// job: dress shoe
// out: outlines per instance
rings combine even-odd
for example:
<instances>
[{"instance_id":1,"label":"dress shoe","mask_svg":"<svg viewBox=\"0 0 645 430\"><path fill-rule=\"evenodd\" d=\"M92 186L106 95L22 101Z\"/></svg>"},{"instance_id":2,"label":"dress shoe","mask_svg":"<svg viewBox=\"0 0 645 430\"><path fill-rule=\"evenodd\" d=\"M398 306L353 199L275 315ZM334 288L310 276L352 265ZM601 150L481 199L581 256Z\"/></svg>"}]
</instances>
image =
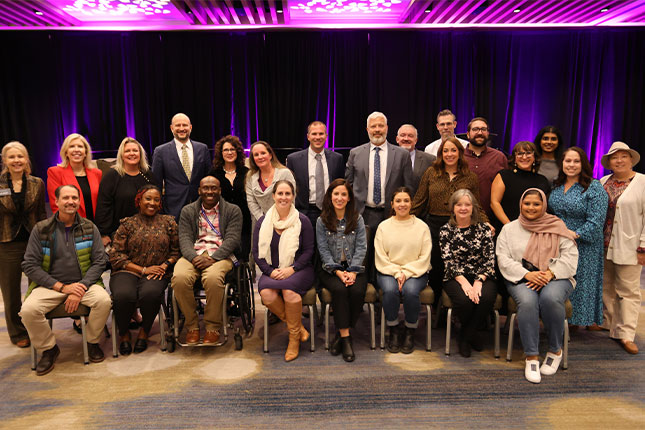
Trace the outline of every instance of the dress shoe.
<instances>
[{"instance_id":1,"label":"dress shoe","mask_svg":"<svg viewBox=\"0 0 645 430\"><path fill-rule=\"evenodd\" d=\"M43 352L41 358L38 363L36 369L36 373L38 376L42 376L50 372L54 368L54 364L56 359L60 353L60 348L56 345L50 349Z\"/></svg>"},{"instance_id":2,"label":"dress shoe","mask_svg":"<svg viewBox=\"0 0 645 430\"><path fill-rule=\"evenodd\" d=\"M632 341L621 339L619 342L625 351L631 354L638 354L639 350L637 345Z\"/></svg>"},{"instance_id":3,"label":"dress shoe","mask_svg":"<svg viewBox=\"0 0 645 430\"><path fill-rule=\"evenodd\" d=\"M208 344L212 345L217 343L218 342L220 337L220 333L217 331L209 331L207 330L203 340L203 344Z\"/></svg>"},{"instance_id":4,"label":"dress shoe","mask_svg":"<svg viewBox=\"0 0 645 430\"><path fill-rule=\"evenodd\" d=\"M192 329L188 330L186 337L186 343L189 345L196 345L199 343L200 337L200 332L199 328L195 328L197 329Z\"/></svg>"},{"instance_id":5,"label":"dress shoe","mask_svg":"<svg viewBox=\"0 0 645 430\"><path fill-rule=\"evenodd\" d=\"M22 339L15 343L16 346L20 348L26 348L30 346L31 345L29 337L24 339Z\"/></svg>"},{"instance_id":6,"label":"dress shoe","mask_svg":"<svg viewBox=\"0 0 645 430\"><path fill-rule=\"evenodd\" d=\"M346 337L341 337L340 340L343 359L347 362L354 362L355 357L352 345L352 340L350 335Z\"/></svg>"},{"instance_id":7,"label":"dress shoe","mask_svg":"<svg viewBox=\"0 0 645 430\"><path fill-rule=\"evenodd\" d=\"M147 348L148 344L147 343L147 339L144 339L140 338L136 340L133 352L137 354L144 352Z\"/></svg>"},{"instance_id":8,"label":"dress shoe","mask_svg":"<svg viewBox=\"0 0 645 430\"><path fill-rule=\"evenodd\" d=\"M387 350L391 353L396 353L400 352L400 335L398 326L391 326L390 329L387 346Z\"/></svg>"},{"instance_id":9,"label":"dress shoe","mask_svg":"<svg viewBox=\"0 0 645 430\"><path fill-rule=\"evenodd\" d=\"M82 334L82 328L80 324L81 323L77 324L76 320L73 320L73 328L78 334Z\"/></svg>"},{"instance_id":10,"label":"dress shoe","mask_svg":"<svg viewBox=\"0 0 645 430\"><path fill-rule=\"evenodd\" d=\"M119 348L119 353L124 356L125 356L129 355L132 351L132 346L131 342L126 340L121 342Z\"/></svg>"},{"instance_id":11,"label":"dress shoe","mask_svg":"<svg viewBox=\"0 0 645 430\"><path fill-rule=\"evenodd\" d=\"M476 333L474 334L473 334L470 340L470 346L471 346L473 350L480 352L483 350L483 341L482 336Z\"/></svg>"},{"instance_id":12,"label":"dress shoe","mask_svg":"<svg viewBox=\"0 0 645 430\"><path fill-rule=\"evenodd\" d=\"M101 362L103 361L105 357L103 352L101 348L98 343L89 343L88 341L88 353L90 362L97 363Z\"/></svg>"},{"instance_id":13,"label":"dress shoe","mask_svg":"<svg viewBox=\"0 0 645 430\"><path fill-rule=\"evenodd\" d=\"M409 354L413 352L414 348L414 342L415 328L405 327L405 334L402 345L400 349L403 354Z\"/></svg>"},{"instance_id":14,"label":"dress shoe","mask_svg":"<svg viewBox=\"0 0 645 430\"><path fill-rule=\"evenodd\" d=\"M467 358L471 356L471 346L469 342L464 339L460 338L458 341L458 344L459 354L463 357Z\"/></svg>"},{"instance_id":15,"label":"dress shoe","mask_svg":"<svg viewBox=\"0 0 645 430\"><path fill-rule=\"evenodd\" d=\"M331 344L330 349L330 353L332 356L336 356L340 354L341 352L341 340L340 333L336 332L334 339Z\"/></svg>"}]
</instances>

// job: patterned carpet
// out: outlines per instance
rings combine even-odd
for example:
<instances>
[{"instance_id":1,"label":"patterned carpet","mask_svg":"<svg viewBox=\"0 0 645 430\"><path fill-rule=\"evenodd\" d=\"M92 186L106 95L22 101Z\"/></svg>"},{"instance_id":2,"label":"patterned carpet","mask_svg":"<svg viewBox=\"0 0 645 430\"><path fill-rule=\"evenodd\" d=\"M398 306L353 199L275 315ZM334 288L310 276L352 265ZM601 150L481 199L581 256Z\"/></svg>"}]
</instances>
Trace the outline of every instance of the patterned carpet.
<instances>
[{"instance_id":1,"label":"patterned carpet","mask_svg":"<svg viewBox=\"0 0 645 430\"><path fill-rule=\"evenodd\" d=\"M149 349L142 354L111 358L111 340L101 342L107 357L103 363L84 366L79 335L71 329L71 320L56 320L53 327L62 352L52 373L39 378L30 369L29 351L19 349L10 344L2 316L0 324L0 418L0 427L10 429L41 429L72 428L105 429L290 428L548 428L615 429L644 428L645 421L645 310L641 314L637 340L643 352L636 356L629 356L603 332L574 331L571 335L569 367L535 385L524 380L521 344L517 336L512 363L504 360L506 336L502 335L502 359L493 359L492 332L486 349L466 360L457 354L456 340L453 333L451 356L444 356L445 329L433 329L432 352L423 351L425 321L417 334L417 349L411 356L370 350L367 313L361 317L355 338L356 362L348 363L324 350L322 325L316 328L317 352L309 353L309 343L301 345L300 357L290 364L283 361L288 336L283 325L271 326L270 353L262 353L262 310L258 308L258 321L254 335L245 341L243 350L235 352L232 336L224 347L216 348L180 348L172 354L160 351L158 325L154 326Z\"/></svg>"}]
</instances>

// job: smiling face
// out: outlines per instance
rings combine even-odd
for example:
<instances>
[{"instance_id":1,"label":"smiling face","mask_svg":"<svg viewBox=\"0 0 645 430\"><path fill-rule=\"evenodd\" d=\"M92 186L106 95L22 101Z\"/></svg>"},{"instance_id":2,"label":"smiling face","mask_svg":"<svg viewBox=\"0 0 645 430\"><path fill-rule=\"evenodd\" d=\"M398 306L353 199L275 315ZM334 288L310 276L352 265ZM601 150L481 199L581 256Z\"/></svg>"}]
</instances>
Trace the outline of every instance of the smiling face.
<instances>
[{"instance_id":1,"label":"smiling face","mask_svg":"<svg viewBox=\"0 0 645 430\"><path fill-rule=\"evenodd\" d=\"M399 146L411 152L415 150L415 147L418 139L417 132L413 126L405 125L399 128L396 138L396 141Z\"/></svg>"},{"instance_id":2,"label":"smiling face","mask_svg":"<svg viewBox=\"0 0 645 430\"><path fill-rule=\"evenodd\" d=\"M141 158L141 153L140 155L139 146L135 143L131 142L124 145L122 157L124 165L133 166L138 166L140 162Z\"/></svg>"},{"instance_id":3,"label":"smiling face","mask_svg":"<svg viewBox=\"0 0 645 430\"><path fill-rule=\"evenodd\" d=\"M555 152L559 144L557 134L550 132L546 132L542 137L540 143L541 148L544 153L550 154Z\"/></svg>"},{"instance_id":4,"label":"smiling face","mask_svg":"<svg viewBox=\"0 0 645 430\"><path fill-rule=\"evenodd\" d=\"M578 152L571 150L564 153L562 164L562 168L564 173L567 177L577 179L582 171L582 164L580 156Z\"/></svg>"},{"instance_id":5,"label":"smiling face","mask_svg":"<svg viewBox=\"0 0 645 430\"><path fill-rule=\"evenodd\" d=\"M456 127L457 123L453 115L444 115L438 117L438 121L436 125L437 129L440 133L442 141L449 137L454 136L454 131Z\"/></svg>"},{"instance_id":6,"label":"smiling face","mask_svg":"<svg viewBox=\"0 0 645 430\"><path fill-rule=\"evenodd\" d=\"M544 210L544 204L540 196L535 194L529 194L531 195L526 195L522 201L521 208L521 213L526 219L530 221L534 220L538 218L543 214Z\"/></svg>"},{"instance_id":7,"label":"smiling face","mask_svg":"<svg viewBox=\"0 0 645 430\"><path fill-rule=\"evenodd\" d=\"M139 210L141 214L150 217L154 216L158 213L161 208L161 196L158 190L154 189L150 189L143 194L140 201L139 206Z\"/></svg>"},{"instance_id":8,"label":"smiling face","mask_svg":"<svg viewBox=\"0 0 645 430\"><path fill-rule=\"evenodd\" d=\"M173 117L170 127L171 131L173 135L176 140L182 143L186 143L189 139L192 129L192 125L189 119L186 115L182 114L178 114Z\"/></svg>"},{"instance_id":9,"label":"smiling face","mask_svg":"<svg viewBox=\"0 0 645 430\"><path fill-rule=\"evenodd\" d=\"M315 124L311 125L307 134L307 140L309 141L311 149L316 153L320 153L324 149L325 143L327 139L327 133L325 125L321 124Z\"/></svg>"},{"instance_id":10,"label":"smiling face","mask_svg":"<svg viewBox=\"0 0 645 430\"><path fill-rule=\"evenodd\" d=\"M278 210L284 210L288 211L291 206L293 202L294 197L293 192L289 184L285 183L279 183L274 190L273 197L275 205Z\"/></svg>"},{"instance_id":11,"label":"smiling face","mask_svg":"<svg viewBox=\"0 0 645 430\"><path fill-rule=\"evenodd\" d=\"M367 127L368 136L371 143L377 146L381 145L386 141L388 129L385 118L381 116L377 116L369 119Z\"/></svg>"},{"instance_id":12,"label":"smiling face","mask_svg":"<svg viewBox=\"0 0 645 430\"><path fill-rule=\"evenodd\" d=\"M232 143L228 142L225 142L222 146L222 155L224 162L229 163L234 163L237 159L237 155L238 157L237 151L235 147Z\"/></svg>"},{"instance_id":13,"label":"smiling face","mask_svg":"<svg viewBox=\"0 0 645 430\"><path fill-rule=\"evenodd\" d=\"M270 165L272 157L271 153L267 149L263 144L256 144L253 148L251 153L254 161L258 168L262 168Z\"/></svg>"},{"instance_id":14,"label":"smiling face","mask_svg":"<svg viewBox=\"0 0 645 430\"><path fill-rule=\"evenodd\" d=\"M458 224L470 224L473 211L473 205L471 201L469 196L463 195L455 204L453 210L456 220Z\"/></svg>"},{"instance_id":15,"label":"smiling face","mask_svg":"<svg viewBox=\"0 0 645 430\"><path fill-rule=\"evenodd\" d=\"M207 176L200 181L200 185L198 189L198 193L202 201L202 205L207 209L211 209L216 206L219 201L221 192L220 184L219 180L212 176Z\"/></svg>"},{"instance_id":16,"label":"smiling face","mask_svg":"<svg viewBox=\"0 0 645 430\"><path fill-rule=\"evenodd\" d=\"M411 205L411 198L409 194L405 192L399 192L394 195L391 206L394 210L397 217L401 217L403 218L407 217L410 213Z\"/></svg>"},{"instance_id":17,"label":"smiling face","mask_svg":"<svg viewBox=\"0 0 645 430\"><path fill-rule=\"evenodd\" d=\"M28 160L23 152L19 149L15 148L10 148L12 149L7 150L3 159L3 162L9 172L13 175L17 176L22 175L26 168L28 164Z\"/></svg>"},{"instance_id":18,"label":"smiling face","mask_svg":"<svg viewBox=\"0 0 645 430\"><path fill-rule=\"evenodd\" d=\"M477 120L470 123L470 130L466 133L470 144L479 147L485 146L489 138L489 133L488 126L485 121Z\"/></svg>"},{"instance_id":19,"label":"smiling face","mask_svg":"<svg viewBox=\"0 0 645 430\"><path fill-rule=\"evenodd\" d=\"M533 163L535 162L535 155L533 151L527 147L523 149L518 149L515 155L515 163L519 169L527 171L531 171L533 167Z\"/></svg>"},{"instance_id":20,"label":"smiling face","mask_svg":"<svg viewBox=\"0 0 645 430\"><path fill-rule=\"evenodd\" d=\"M78 190L72 186L65 186L59 189L59 195L56 199L56 204L58 207L60 212L66 215L74 215L77 211L79 207L80 203L80 196Z\"/></svg>"},{"instance_id":21,"label":"smiling face","mask_svg":"<svg viewBox=\"0 0 645 430\"><path fill-rule=\"evenodd\" d=\"M444 162L445 167L453 167L457 166L459 158L459 151L456 145L450 141L446 141L443 145L442 153L442 157Z\"/></svg>"},{"instance_id":22,"label":"smiling face","mask_svg":"<svg viewBox=\"0 0 645 430\"><path fill-rule=\"evenodd\" d=\"M632 169L632 159L631 155L628 151L620 150L612 154L609 158L609 166L612 171L616 174L626 174L631 173Z\"/></svg>"},{"instance_id":23,"label":"smiling face","mask_svg":"<svg viewBox=\"0 0 645 430\"><path fill-rule=\"evenodd\" d=\"M87 154L85 146L83 142L79 139L74 139L76 140L71 141L69 145L65 154L70 164L77 165L83 165Z\"/></svg>"},{"instance_id":24,"label":"smiling face","mask_svg":"<svg viewBox=\"0 0 645 430\"><path fill-rule=\"evenodd\" d=\"M344 210L346 207L350 199L348 190L345 185L339 185L332 191L331 198L332 204L335 210Z\"/></svg>"}]
</instances>

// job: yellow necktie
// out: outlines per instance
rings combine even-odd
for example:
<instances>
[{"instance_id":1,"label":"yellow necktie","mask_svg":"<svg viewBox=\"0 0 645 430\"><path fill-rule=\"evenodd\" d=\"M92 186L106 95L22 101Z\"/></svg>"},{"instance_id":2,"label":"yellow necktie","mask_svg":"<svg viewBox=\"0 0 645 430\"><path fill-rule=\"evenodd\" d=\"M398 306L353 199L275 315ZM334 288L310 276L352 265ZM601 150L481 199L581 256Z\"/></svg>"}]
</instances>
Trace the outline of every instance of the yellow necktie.
<instances>
[{"instance_id":1,"label":"yellow necktie","mask_svg":"<svg viewBox=\"0 0 645 430\"><path fill-rule=\"evenodd\" d=\"M191 179L191 172L189 158L187 151L187 146L186 144L182 144L181 155L182 153L181 162L185 173L189 180Z\"/></svg>"}]
</instances>

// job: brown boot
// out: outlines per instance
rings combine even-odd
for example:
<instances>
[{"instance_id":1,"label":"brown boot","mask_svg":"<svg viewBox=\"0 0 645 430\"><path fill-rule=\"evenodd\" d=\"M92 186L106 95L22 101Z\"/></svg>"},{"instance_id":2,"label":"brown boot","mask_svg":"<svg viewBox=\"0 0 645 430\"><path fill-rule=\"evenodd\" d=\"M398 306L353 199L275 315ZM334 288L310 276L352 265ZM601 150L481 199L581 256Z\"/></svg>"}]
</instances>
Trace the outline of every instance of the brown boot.
<instances>
[{"instance_id":1,"label":"brown boot","mask_svg":"<svg viewBox=\"0 0 645 430\"><path fill-rule=\"evenodd\" d=\"M301 322L302 314L302 307L301 303L293 303L285 302L286 321L289 334L289 341L285 355L285 361L291 361L297 358L299 353L300 340L302 335L301 329L304 329Z\"/></svg>"},{"instance_id":2,"label":"brown boot","mask_svg":"<svg viewBox=\"0 0 645 430\"><path fill-rule=\"evenodd\" d=\"M282 296L278 295L276 299L271 302L267 302L263 301L264 305L275 315L282 321L286 321L285 312L285 303Z\"/></svg>"}]
</instances>

